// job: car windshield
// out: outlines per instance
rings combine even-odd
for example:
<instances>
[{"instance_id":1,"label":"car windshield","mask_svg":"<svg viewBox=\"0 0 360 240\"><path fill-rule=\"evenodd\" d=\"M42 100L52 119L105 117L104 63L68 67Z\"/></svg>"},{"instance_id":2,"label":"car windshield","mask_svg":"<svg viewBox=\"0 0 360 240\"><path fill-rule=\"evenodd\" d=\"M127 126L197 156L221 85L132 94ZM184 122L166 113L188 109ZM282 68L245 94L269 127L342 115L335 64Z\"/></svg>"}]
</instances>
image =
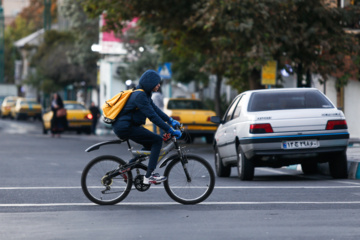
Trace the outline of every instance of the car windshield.
<instances>
[{"instance_id":1,"label":"car windshield","mask_svg":"<svg viewBox=\"0 0 360 240\"><path fill-rule=\"evenodd\" d=\"M179 109L184 109L201 110L207 110L207 109L201 101L193 100L169 100L167 108L170 109L174 110Z\"/></svg>"},{"instance_id":2,"label":"car windshield","mask_svg":"<svg viewBox=\"0 0 360 240\"><path fill-rule=\"evenodd\" d=\"M301 109L324 108L332 108L334 107L328 99L318 91L290 91L272 92L266 91L268 92L257 92L252 94L249 104L248 109L249 112L260 111L283 110L292 109Z\"/></svg>"},{"instance_id":3,"label":"car windshield","mask_svg":"<svg viewBox=\"0 0 360 240\"><path fill-rule=\"evenodd\" d=\"M68 104L64 104L65 108L68 110L83 110L87 109L81 104L73 103L66 103Z\"/></svg>"}]
</instances>

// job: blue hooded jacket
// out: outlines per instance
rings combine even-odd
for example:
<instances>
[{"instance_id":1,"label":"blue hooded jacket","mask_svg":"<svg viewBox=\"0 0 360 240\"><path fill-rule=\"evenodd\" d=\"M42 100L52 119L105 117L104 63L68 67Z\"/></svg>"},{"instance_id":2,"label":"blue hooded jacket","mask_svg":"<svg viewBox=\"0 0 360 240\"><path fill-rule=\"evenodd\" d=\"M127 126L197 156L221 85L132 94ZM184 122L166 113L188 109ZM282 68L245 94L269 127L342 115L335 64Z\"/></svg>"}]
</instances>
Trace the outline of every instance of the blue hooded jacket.
<instances>
[{"instance_id":1,"label":"blue hooded jacket","mask_svg":"<svg viewBox=\"0 0 360 240\"><path fill-rule=\"evenodd\" d=\"M145 91L137 91L133 92L122 110L113 124L114 128L114 132L120 137L126 137L130 130L131 126L139 126L145 124L146 118L149 118L152 122L165 131L169 133L170 127L167 123L170 119L167 115L158 108L153 102L151 98L152 90L160 83L161 79L160 75L154 70L147 70L141 77L139 81L139 85L135 89L142 89Z\"/></svg>"}]
</instances>

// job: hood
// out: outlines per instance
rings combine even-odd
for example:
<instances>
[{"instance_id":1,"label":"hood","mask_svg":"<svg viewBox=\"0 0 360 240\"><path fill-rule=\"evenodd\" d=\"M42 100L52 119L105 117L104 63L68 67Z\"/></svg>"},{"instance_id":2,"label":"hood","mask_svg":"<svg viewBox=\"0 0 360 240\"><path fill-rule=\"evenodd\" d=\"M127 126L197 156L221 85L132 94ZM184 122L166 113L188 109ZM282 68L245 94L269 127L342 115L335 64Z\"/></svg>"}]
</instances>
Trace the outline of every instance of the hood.
<instances>
[{"instance_id":1,"label":"hood","mask_svg":"<svg viewBox=\"0 0 360 240\"><path fill-rule=\"evenodd\" d=\"M156 85L160 83L161 79L160 75L157 72L153 70L148 70L140 77L139 84L137 87L137 89L141 88L142 89L147 93L151 95L152 91Z\"/></svg>"}]
</instances>

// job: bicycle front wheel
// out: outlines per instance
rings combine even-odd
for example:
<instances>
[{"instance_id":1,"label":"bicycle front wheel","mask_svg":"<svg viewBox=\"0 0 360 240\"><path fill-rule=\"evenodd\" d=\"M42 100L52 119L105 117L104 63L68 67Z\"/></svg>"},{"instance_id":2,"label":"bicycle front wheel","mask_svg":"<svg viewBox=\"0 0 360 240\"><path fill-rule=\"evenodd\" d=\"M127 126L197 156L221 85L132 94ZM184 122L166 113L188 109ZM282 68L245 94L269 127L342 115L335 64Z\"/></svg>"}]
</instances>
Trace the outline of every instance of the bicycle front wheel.
<instances>
[{"instance_id":1,"label":"bicycle front wheel","mask_svg":"<svg viewBox=\"0 0 360 240\"><path fill-rule=\"evenodd\" d=\"M123 160L114 156L99 156L91 161L84 169L81 178L81 183L82 189L86 197L91 201L97 204L104 205L110 205L115 204L121 201L126 198L130 191L132 186L132 175L131 171L126 172L118 175L112 178L107 177L111 174L118 171L119 167L127 163Z\"/></svg>"},{"instance_id":2,"label":"bicycle front wheel","mask_svg":"<svg viewBox=\"0 0 360 240\"><path fill-rule=\"evenodd\" d=\"M184 166L179 158L173 160L166 168L164 174L168 179L164 183L164 187L168 195L174 200L180 203L185 204L196 204L201 202L208 198L212 192L215 184L215 176L212 168L210 164L204 159L197 156L192 155L183 156L187 159L187 162Z\"/></svg>"}]
</instances>

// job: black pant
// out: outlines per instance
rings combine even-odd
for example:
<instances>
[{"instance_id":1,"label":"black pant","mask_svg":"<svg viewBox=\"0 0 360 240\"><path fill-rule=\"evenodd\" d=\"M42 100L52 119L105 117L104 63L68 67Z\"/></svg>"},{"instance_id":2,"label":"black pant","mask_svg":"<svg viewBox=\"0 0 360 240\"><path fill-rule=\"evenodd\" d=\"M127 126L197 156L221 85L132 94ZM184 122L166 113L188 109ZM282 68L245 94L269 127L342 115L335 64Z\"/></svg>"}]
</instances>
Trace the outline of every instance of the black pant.
<instances>
[{"instance_id":1,"label":"black pant","mask_svg":"<svg viewBox=\"0 0 360 240\"><path fill-rule=\"evenodd\" d=\"M115 133L119 138L124 139L128 138L129 139L139 144L143 145L145 149L151 150L151 153L148 166L148 170L146 176L147 177L149 177L154 170L156 169L157 161L159 157L162 144L163 141L161 136L150 131L141 126L133 126L129 127L132 129L127 129L127 134L125 135L121 134L125 132L122 128L121 124L116 124L117 122L116 121L113 125L113 129Z\"/></svg>"}]
</instances>

